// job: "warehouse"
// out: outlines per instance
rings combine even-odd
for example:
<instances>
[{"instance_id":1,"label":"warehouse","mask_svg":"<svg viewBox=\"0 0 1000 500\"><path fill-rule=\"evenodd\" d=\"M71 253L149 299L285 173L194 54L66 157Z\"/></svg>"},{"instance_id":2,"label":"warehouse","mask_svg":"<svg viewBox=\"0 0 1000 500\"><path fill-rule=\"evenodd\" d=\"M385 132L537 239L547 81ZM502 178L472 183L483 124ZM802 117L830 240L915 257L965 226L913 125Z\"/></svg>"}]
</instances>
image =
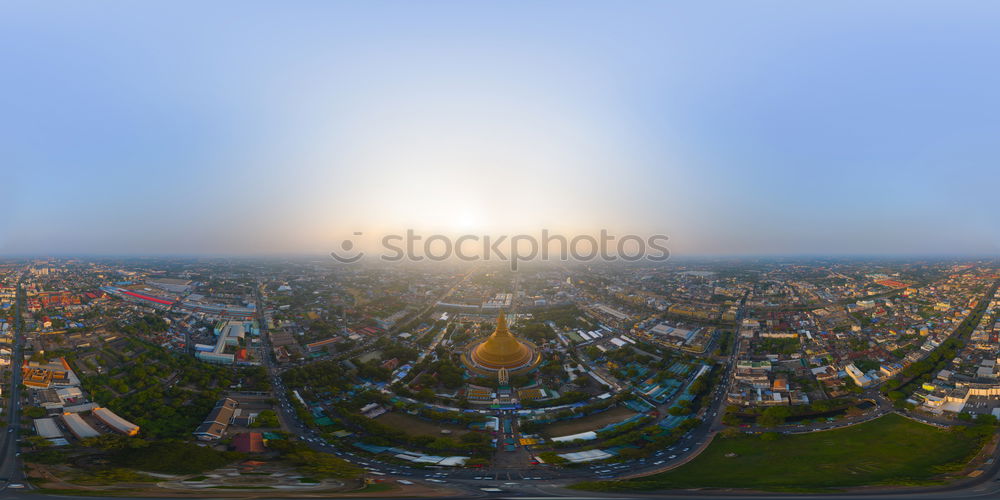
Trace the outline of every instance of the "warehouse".
<instances>
[{"instance_id":1,"label":"warehouse","mask_svg":"<svg viewBox=\"0 0 1000 500\"><path fill-rule=\"evenodd\" d=\"M68 429L76 438L81 440L87 438L99 436L101 434L84 421L80 415L75 413L64 413L62 416L63 421Z\"/></svg>"},{"instance_id":2,"label":"warehouse","mask_svg":"<svg viewBox=\"0 0 1000 500\"><path fill-rule=\"evenodd\" d=\"M140 427L122 418L107 408L98 407L93 410L94 416L110 428L119 433L129 436L134 436L138 434Z\"/></svg>"},{"instance_id":3,"label":"warehouse","mask_svg":"<svg viewBox=\"0 0 1000 500\"><path fill-rule=\"evenodd\" d=\"M46 438L59 438L63 437L63 433L59 428L54 418L41 418L39 419L34 419L34 424L36 432L39 436Z\"/></svg>"},{"instance_id":4,"label":"warehouse","mask_svg":"<svg viewBox=\"0 0 1000 500\"><path fill-rule=\"evenodd\" d=\"M230 398L225 398L219 401L200 426L196 430L193 434L200 440L214 440L219 439L223 436L233 417L238 403L234 400Z\"/></svg>"}]
</instances>

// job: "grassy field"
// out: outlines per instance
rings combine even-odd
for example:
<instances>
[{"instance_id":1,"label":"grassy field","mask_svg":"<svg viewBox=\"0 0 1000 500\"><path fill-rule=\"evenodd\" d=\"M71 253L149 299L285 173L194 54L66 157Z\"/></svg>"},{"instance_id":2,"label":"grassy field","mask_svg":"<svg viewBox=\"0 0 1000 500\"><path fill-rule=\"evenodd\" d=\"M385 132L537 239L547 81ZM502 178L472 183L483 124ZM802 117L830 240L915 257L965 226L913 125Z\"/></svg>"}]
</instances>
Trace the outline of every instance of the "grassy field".
<instances>
[{"instance_id":1,"label":"grassy field","mask_svg":"<svg viewBox=\"0 0 1000 500\"><path fill-rule=\"evenodd\" d=\"M448 424L437 423L421 419L404 413L396 412L389 412L377 417L377 421L385 425L402 430L411 435L425 435L437 437L443 436L440 430L445 429L452 431L452 436L457 437L470 431L460 426Z\"/></svg>"},{"instance_id":2,"label":"grassy field","mask_svg":"<svg viewBox=\"0 0 1000 500\"><path fill-rule=\"evenodd\" d=\"M985 439L975 432L943 430L913 421L891 413L872 422L837 430L782 436L767 442L761 436L717 437L703 453L689 463L674 470L642 478L620 481L587 482L574 486L581 489L617 491L692 488L698 487L747 489L777 491L811 491L868 485L882 485L927 484L941 481L944 474L957 471L981 449Z\"/></svg>"},{"instance_id":3,"label":"grassy field","mask_svg":"<svg viewBox=\"0 0 1000 500\"><path fill-rule=\"evenodd\" d=\"M610 424L622 421L636 414L637 413L623 406L620 406L592 415L581 418L561 421L544 428L547 435L555 437L575 434L589 431L596 430Z\"/></svg>"}]
</instances>

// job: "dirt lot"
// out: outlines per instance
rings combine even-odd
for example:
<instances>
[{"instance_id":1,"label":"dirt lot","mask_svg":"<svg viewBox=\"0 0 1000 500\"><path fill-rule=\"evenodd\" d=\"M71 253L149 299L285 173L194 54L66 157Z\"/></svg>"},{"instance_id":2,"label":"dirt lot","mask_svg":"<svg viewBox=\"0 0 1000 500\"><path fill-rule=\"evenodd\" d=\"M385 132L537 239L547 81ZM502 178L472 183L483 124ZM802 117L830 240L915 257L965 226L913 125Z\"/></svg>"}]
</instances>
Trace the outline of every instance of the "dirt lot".
<instances>
[{"instance_id":1,"label":"dirt lot","mask_svg":"<svg viewBox=\"0 0 1000 500\"><path fill-rule=\"evenodd\" d=\"M609 410L593 415L577 419L562 421L549 426L545 428L545 432L549 435L555 437L575 434L590 431L594 431L607 425L624 420L636 414L636 412L622 406L618 406Z\"/></svg>"},{"instance_id":2,"label":"dirt lot","mask_svg":"<svg viewBox=\"0 0 1000 500\"><path fill-rule=\"evenodd\" d=\"M456 437L472 431L455 425L439 424L403 413L395 412L390 412L379 416L376 420L381 424L402 430L411 435L426 435L438 437L443 436L441 429L452 430L451 436Z\"/></svg>"}]
</instances>

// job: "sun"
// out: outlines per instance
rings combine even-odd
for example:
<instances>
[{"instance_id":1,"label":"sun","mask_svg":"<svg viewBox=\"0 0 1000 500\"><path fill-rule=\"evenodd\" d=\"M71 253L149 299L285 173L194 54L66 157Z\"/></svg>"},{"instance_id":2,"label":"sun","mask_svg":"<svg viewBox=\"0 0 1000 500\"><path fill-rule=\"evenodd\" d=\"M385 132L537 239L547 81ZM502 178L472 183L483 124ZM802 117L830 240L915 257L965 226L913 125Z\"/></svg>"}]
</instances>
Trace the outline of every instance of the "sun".
<instances>
[{"instance_id":1,"label":"sun","mask_svg":"<svg viewBox=\"0 0 1000 500\"><path fill-rule=\"evenodd\" d=\"M467 231L483 227L485 221L481 212L474 210L463 210L458 213L452 224L455 230Z\"/></svg>"}]
</instances>

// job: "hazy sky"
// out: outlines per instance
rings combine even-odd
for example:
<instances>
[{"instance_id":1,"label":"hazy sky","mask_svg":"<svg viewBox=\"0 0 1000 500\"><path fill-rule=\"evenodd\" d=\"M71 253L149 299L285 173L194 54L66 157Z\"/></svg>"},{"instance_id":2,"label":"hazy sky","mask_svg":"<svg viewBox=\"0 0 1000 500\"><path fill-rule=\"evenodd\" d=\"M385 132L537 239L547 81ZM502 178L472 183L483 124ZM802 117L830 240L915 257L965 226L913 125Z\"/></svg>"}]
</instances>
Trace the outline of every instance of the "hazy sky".
<instances>
[{"instance_id":1,"label":"hazy sky","mask_svg":"<svg viewBox=\"0 0 1000 500\"><path fill-rule=\"evenodd\" d=\"M239 2L85 2L0 4L0 201L0 253L239 253L323 251L355 230L373 234L407 229L507 233L548 228L563 232L608 230L667 233L675 253L1000 253L1000 6L994 2L721 2L436 2Z\"/></svg>"}]
</instances>

